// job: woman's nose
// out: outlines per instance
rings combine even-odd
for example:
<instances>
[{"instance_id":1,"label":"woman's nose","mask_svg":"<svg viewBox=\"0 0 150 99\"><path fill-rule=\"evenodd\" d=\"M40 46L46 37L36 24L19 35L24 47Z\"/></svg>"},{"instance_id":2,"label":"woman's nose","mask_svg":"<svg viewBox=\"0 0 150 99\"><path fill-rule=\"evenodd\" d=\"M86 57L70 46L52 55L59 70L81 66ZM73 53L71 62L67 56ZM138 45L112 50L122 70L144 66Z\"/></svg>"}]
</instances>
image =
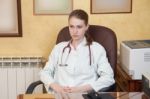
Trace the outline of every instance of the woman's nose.
<instances>
[{"instance_id":1,"label":"woman's nose","mask_svg":"<svg viewBox=\"0 0 150 99\"><path fill-rule=\"evenodd\" d=\"M74 28L73 31L75 34L76 34L78 30L76 29L78 28Z\"/></svg>"}]
</instances>

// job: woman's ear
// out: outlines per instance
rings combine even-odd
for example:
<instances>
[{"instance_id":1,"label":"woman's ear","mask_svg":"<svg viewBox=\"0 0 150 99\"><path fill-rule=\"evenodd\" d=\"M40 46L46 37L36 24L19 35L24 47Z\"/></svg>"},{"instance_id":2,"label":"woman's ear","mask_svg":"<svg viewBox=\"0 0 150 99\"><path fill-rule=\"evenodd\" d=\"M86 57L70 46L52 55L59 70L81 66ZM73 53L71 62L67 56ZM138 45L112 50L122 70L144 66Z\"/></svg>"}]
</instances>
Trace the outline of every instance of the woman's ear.
<instances>
[{"instance_id":1,"label":"woman's ear","mask_svg":"<svg viewBox=\"0 0 150 99\"><path fill-rule=\"evenodd\" d=\"M86 31L88 31L89 25L90 24L87 24Z\"/></svg>"}]
</instances>

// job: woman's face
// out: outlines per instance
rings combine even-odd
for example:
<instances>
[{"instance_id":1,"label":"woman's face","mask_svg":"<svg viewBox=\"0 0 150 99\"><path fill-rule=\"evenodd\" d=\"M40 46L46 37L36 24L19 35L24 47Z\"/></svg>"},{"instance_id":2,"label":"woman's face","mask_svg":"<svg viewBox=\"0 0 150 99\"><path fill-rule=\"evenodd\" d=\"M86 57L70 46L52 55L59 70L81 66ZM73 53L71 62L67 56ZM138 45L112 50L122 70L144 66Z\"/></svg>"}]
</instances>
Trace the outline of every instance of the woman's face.
<instances>
[{"instance_id":1,"label":"woman's face","mask_svg":"<svg viewBox=\"0 0 150 99\"><path fill-rule=\"evenodd\" d=\"M69 28L70 34L72 38L73 41L79 41L83 39L84 37L84 35L87 29L88 29L88 25L85 24L84 20L78 19L80 18L72 17L69 19Z\"/></svg>"}]
</instances>

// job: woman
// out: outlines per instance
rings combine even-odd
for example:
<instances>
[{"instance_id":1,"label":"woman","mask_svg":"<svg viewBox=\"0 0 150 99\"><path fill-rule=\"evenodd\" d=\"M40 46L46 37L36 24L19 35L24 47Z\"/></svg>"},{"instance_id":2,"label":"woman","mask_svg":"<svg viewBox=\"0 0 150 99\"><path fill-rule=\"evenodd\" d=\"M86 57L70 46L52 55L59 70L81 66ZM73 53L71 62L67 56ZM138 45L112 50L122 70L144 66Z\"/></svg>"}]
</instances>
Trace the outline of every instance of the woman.
<instances>
[{"instance_id":1,"label":"woman","mask_svg":"<svg viewBox=\"0 0 150 99\"><path fill-rule=\"evenodd\" d=\"M96 42L92 41L91 37L85 32L88 30L89 25L88 24L88 14L84 11L79 9L71 12L68 19L69 29L69 31L71 36L71 40L67 42L62 42L56 45L52 51L50 57L49 55L49 60L44 68L40 73L41 79L47 87L48 91L52 90L56 92L61 92L59 93L68 92L70 93L75 92L86 92L94 90L97 91L105 87L107 87L113 84L114 82L114 75L111 67L106 56L106 54L105 50L101 45ZM91 55L91 57L88 56Z\"/></svg>"}]
</instances>

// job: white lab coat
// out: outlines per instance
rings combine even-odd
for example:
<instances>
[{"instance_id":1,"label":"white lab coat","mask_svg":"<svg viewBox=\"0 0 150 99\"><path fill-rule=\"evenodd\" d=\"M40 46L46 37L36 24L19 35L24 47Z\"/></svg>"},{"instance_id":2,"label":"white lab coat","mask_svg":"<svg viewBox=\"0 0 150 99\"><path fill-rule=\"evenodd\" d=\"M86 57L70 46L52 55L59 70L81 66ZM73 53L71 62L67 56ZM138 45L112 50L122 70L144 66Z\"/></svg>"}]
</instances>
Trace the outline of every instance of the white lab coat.
<instances>
[{"instance_id":1,"label":"white lab coat","mask_svg":"<svg viewBox=\"0 0 150 99\"><path fill-rule=\"evenodd\" d=\"M51 54L49 57L49 59L44 68L40 73L40 77L41 79L47 87L47 90L50 91L48 87L51 83L57 83L63 86L81 86L86 84L90 84L92 88L96 91L97 91L105 87L107 87L111 85L115 82L114 79L114 74L112 69L108 61L105 50L101 45L96 42L93 42L91 46L90 44L91 52L92 65L90 67L89 48L86 44L86 38L84 38L84 40L78 45L76 49L74 49L70 44L71 48L71 51L69 55L68 54L69 52L69 48L67 47L62 55L63 48L67 46L69 42L62 42L56 45L55 46L51 53ZM61 64L66 64L69 66L58 66ZM68 59L67 56L67 54L68 55ZM61 61L62 58L62 63ZM100 77L97 76L99 75Z\"/></svg>"}]
</instances>

